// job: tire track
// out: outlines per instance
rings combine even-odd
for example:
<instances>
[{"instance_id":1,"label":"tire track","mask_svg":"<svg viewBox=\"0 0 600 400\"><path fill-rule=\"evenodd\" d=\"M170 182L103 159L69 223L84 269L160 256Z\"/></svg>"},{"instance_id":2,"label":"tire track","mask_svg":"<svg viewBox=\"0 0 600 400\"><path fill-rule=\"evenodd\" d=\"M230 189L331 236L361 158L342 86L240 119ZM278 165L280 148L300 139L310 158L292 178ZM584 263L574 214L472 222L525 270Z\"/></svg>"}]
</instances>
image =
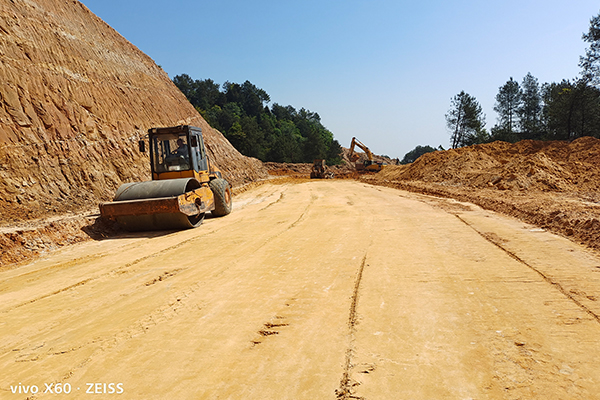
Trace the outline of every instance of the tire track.
<instances>
[{"instance_id":1,"label":"tire track","mask_svg":"<svg viewBox=\"0 0 600 400\"><path fill-rule=\"evenodd\" d=\"M175 245L132 261L121 267L112 270L98 276L86 279L58 290L52 293L46 294L39 297L17 305L5 310L0 311L0 313L5 313L15 309L61 292L77 286L83 285L89 282L111 274L118 273L125 269L138 264L140 262L175 249L196 239L204 239L207 235L211 235L226 227L222 226L195 237L185 240ZM36 269L35 270L17 274L9 278L9 280L29 277L34 277L38 274L48 271L54 272L68 269L74 266L81 266L85 264L95 263L104 258L114 255L114 252L103 252L95 254L83 256ZM126 253L142 247L145 243L144 241L138 241L133 243L127 244L120 248L120 253ZM275 200L259 211L261 211L279 202L284 198L284 192L282 192L279 199ZM267 197L275 193L275 190L265 196ZM110 239L119 239L119 237L113 237ZM151 237L154 238L160 237L161 235ZM0 293L6 290L0 289ZM239 221L245 220L245 218Z\"/></svg>"},{"instance_id":2,"label":"tire track","mask_svg":"<svg viewBox=\"0 0 600 400\"><path fill-rule=\"evenodd\" d=\"M280 202L284 199L285 195L285 191L283 191L280 193L280 197L276 200L268 204L264 207L258 210L258 212L261 212Z\"/></svg>"},{"instance_id":3,"label":"tire track","mask_svg":"<svg viewBox=\"0 0 600 400\"><path fill-rule=\"evenodd\" d=\"M0 314L5 314L22 307L64 292L66 291L112 275L119 274L143 262L153 258L158 257L166 253L176 250L185 245L192 244L196 241L205 240L208 235L213 235L227 226L221 226L212 230L199 235L181 241L173 245L134 260L104 273L83 280L23 302L1 311ZM313 205L315 198L311 197L308 203L297 219L289 225L282 231L268 238L261 244L256 246L254 253L276 238L293 228L303 220L311 206ZM87 263L99 260L106 256L112 255L112 253L103 253L98 256L89 256L74 260L70 260L60 264L44 268L43 270L54 268L59 268L64 269L76 265L78 260L84 259ZM142 247L143 243L134 243L125 247L130 250ZM284 193L282 192L279 199L269 204L266 208L280 202L284 197Z\"/></svg>"},{"instance_id":4,"label":"tire track","mask_svg":"<svg viewBox=\"0 0 600 400\"><path fill-rule=\"evenodd\" d=\"M352 361L354 354L355 337L357 320L357 314L356 312L363 273L366 263L367 254L365 253L358 271L355 281L350 307L348 321L349 335L349 343L346 351L344 369L339 387L335 392L337 400L358 399L363 399L363 397L358 397L354 395L354 387L359 385L351 379L350 372L353 366Z\"/></svg>"},{"instance_id":5,"label":"tire track","mask_svg":"<svg viewBox=\"0 0 600 400\"><path fill-rule=\"evenodd\" d=\"M540 270L527 262L514 253L503 246L492 236L478 230L472 225L456 214L452 213L455 217L478 234L487 241L506 253L511 258L524 265L539 275L543 280L551 285L566 297L574 303L589 315L597 322L600 323L600 316L594 312L589 308L574 297L561 284L545 274Z\"/></svg>"},{"instance_id":6,"label":"tire track","mask_svg":"<svg viewBox=\"0 0 600 400\"><path fill-rule=\"evenodd\" d=\"M180 247L198 240L204 240L206 236L216 233L219 229L215 229L203 235L193 237L182 241L176 244L150 254L136 259L121 266L95 276L83 280L51 292L18 304L10 308L0 311L0 313L5 314L22 307L61 293L74 288L85 285L91 282L110 276L119 274L128 269L145 261L156 257L180 248ZM103 257L92 257L90 261L100 259ZM140 244L132 247L134 249L139 247L142 245ZM70 261L65 264L71 264L75 265L73 261ZM107 255L108 253L102 254Z\"/></svg>"},{"instance_id":7,"label":"tire track","mask_svg":"<svg viewBox=\"0 0 600 400\"><path fill-rule=\"evenodd\" d=\"M169 300L152 311L142 316L127 326L115 332L104 337L94 338L88 340L75 346L65 348L19 354L15 356L15 362L37 362L49 358L55 357L79 351L88 347L94 346L92 353L79 361L76 365L67 366L67 371L55 383L63 383L70 379L79 371L95 359L97 355L111 351L124 343L137 337L148 333L153 329L178 317L183 319L191 313L202 312L202 306L192 299L193 293L200 289L200 285L196 283L174 294ZM33 349L37 350L45 346L45 343ZM23 349L13 350L21 353Z\"/></svg>"}]
</instances>

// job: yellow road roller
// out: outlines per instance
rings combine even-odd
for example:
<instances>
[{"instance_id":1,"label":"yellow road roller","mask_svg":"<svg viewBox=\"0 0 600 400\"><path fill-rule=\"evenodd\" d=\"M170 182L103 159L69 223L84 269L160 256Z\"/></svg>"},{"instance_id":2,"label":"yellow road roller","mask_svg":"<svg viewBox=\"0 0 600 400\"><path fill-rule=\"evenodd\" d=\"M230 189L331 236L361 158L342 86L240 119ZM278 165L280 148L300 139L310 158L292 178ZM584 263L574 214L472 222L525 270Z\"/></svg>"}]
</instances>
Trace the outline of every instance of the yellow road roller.
<instances>
[{"instance_id":1,"label":"yellow road roller","mask_svg":"<svg viewBox=\"0 0 600 400\"><path fill-rule=\"evenodd\" d=\"M201 224L207 211L217 217L229 214L232 209L232 200L230 184L222 177L222 173L209 162L200 128L187 125L173 127L151 128L148 132L148 138L152 176L152 181L127 183L119 187L112 202L101 203L99 206L102 217L117 221L120 226L129 231L170 230L193 228ZM146 152L146 142L142 139L139 143L139 151Z\"/></svg>"}]
</instances>

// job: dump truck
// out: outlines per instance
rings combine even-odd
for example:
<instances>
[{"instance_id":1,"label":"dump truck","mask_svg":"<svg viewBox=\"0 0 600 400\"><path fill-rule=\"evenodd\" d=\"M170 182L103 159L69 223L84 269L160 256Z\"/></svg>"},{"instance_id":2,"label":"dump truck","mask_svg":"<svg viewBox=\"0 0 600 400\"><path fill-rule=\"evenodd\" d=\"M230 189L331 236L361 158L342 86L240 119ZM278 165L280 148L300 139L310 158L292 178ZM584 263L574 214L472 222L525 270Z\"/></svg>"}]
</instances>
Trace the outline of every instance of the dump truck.
<instances>
[{"instance_id":1,"label":"dump truck","mask_svg":"<svg viewBox=\"0 0 600 400\"><path fill-rule=\"evenodd\" d=\"M329 171L326 165L326 161L323 159L314 159L313 166L310 175L310 179L332 179L334 176L333 172Z\"/></svg>"},{"instance_id":2,"label":"dump truck","mask_svg":"<svg viewBox=\"0 0 600 400\"><path fill-rule=\"evenodd\" d=\"M349 157L351 161L355 162L355 168L359 171L367 171L378 172L382 170L388 164L381 162L375 161L372 153L369 148L353 136L351 143ZM356 146L363 150L367 157L367 159L362 162L356 162L360 157L354 150Z\"/></svg>"},{"instance_id":3,"label":"dump truck","mask_svg":"<svg viewBox=\"0 0 600 400\"><path fill-rule=\"evenodd\" d=\"M230 185L223 177L220 171L211 164L206 152L201 129L193 126L183 125L174 127L152 128L148 130L149 151L152 181L125 183L118 188L112 202L106 202L99 205L101 216L115 221L126 230L137 231L193 228L201 225L207 212L218 217L228 215L232 209L232 198ZM146 152L146 141L142 139L139 143L139 151Z\"/></svg>"}]
</instances>

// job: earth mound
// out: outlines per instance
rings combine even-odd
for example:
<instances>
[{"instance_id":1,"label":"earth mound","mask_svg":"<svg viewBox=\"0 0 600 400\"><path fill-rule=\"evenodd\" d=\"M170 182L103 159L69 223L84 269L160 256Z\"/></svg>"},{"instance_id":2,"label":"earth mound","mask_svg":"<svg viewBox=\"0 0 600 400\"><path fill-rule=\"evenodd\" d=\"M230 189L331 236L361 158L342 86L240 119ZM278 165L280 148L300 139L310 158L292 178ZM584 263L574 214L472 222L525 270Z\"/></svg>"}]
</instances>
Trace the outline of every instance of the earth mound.
<instances>
[{"instance_id":1,"label":"earth mound","mask_svg":"<svg viewBox=\"0 0 600 400\"><path fill-rule=\"evenodd\" d=\"M501 141L445 151L439 151L425 154L413 163L403 167L387 168L380 173L380 179L399 180L411 180L442 183L449 185L468 186L477 188L492 187L502 190L580 192L598 192L600 188L600 140L592 137L583 137L572 142L552 141L547 142L527 140L512 144Z\"/></svg>"},{"instance_id":2,"label":"earth mound","mask_svg":"<svg viewBox=\"0 0 600 400\"><path fill-rule=\"evenodd\" d=\"M454 198L474 203L488 209L501 212L572 238L593 248L600 249L600 139L584 137L571 142L559 141L537 141L527 140L512 144L501 141L451 150L427 153L411 164L400 166L389 166L376 175L361 177L369 182L427 194Z\"/></svg>"}]
</instances>

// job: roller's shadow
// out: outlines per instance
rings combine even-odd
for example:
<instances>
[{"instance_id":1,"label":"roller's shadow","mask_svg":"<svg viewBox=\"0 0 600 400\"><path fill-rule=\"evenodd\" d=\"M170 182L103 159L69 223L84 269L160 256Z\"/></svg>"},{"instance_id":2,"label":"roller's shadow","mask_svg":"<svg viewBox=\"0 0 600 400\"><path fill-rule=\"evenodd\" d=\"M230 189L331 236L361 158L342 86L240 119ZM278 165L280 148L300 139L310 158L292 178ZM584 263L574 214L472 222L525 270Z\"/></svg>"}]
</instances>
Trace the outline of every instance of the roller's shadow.
<instances>
[{"instance_id":1,"label":"roller's shadow","mask_svg":"<svg viewBox=\"0 0 600 400\"><path fill-rule=\"evenodd\" d=\"M98 241L125 238L154 238L169 235L175 232L181 231L181 229L177 230L143 231L129 231L125 230L116 222L98 215L92 224L82 227L82 231L88 235L92 239ZM204 216L204 221L216 218L209 212ZM202 224L196 228L189 228L191 229L202 228Z\"/></svg>"}]
</instances>

